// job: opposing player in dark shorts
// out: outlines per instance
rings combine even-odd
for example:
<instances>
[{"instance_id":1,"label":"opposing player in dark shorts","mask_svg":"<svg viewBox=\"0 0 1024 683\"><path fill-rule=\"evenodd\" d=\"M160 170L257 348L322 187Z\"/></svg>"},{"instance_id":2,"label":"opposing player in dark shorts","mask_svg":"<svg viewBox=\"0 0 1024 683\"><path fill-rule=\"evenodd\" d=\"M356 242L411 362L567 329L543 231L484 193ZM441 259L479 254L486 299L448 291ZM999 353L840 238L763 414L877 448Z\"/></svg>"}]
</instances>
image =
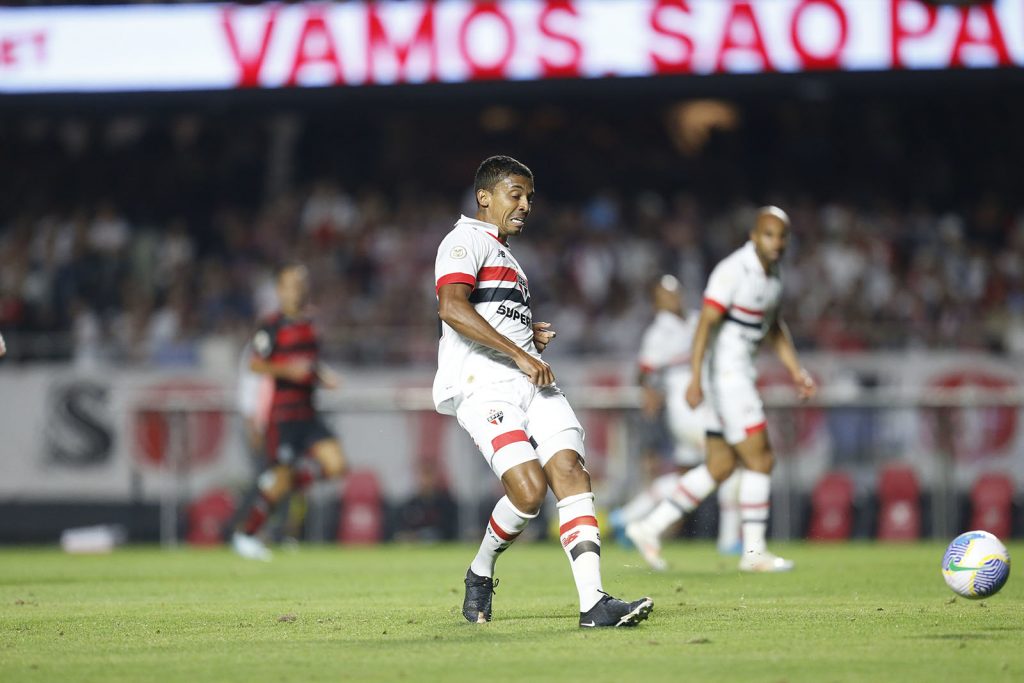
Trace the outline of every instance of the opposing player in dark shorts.
<instances>
[{"instance_id":1,"label":"opposing player in dark shorts","mask_svg":"<svg viewBox=\"0 0 1024 683\"><path fill-rule=\"evenodd\" d=\"M309 295L308 275L305 266L290 264L278 269L277 288L280 310L264 322L252 340L253 355L249 365L254 372L268 375L275 380L265 441L267 467L258 477L258 494L231 539L235 552L249 559L269 560L272 555L258 536L267 518L281 500L291 491L304 491L315 481L340 477L345 471L346 461L340 442L318 415L312 400L317 386L336 389L339 378L319 361L319 340L312 322L304 313Z\"/></svg>"}]
</instances>

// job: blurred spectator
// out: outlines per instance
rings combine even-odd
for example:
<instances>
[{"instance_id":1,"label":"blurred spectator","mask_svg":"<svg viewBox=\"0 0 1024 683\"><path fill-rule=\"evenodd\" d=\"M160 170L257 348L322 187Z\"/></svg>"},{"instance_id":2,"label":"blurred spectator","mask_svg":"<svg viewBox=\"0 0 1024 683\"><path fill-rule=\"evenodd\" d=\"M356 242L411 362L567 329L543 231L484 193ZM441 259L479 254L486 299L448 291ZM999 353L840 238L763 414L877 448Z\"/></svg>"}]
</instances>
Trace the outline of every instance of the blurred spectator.
<instances>
[{"instance_id":1,"label":"blurred spectator","mask_svg":"<svg viewBox=\"0 0 1024 683\"><path fill-rule=\"evenodd\" d=\"M417 487L415 493L398 507L395 514L394 539L402 541L454 541L458 535L458 511L457 504L446 487L441 482L436 465L424 462L417 470Z\"/></svg>"},{"instance_id":2,"label":"blurred spectator","mask_svg":"<svg viewBox=\"0 0 1024 683\"><path fill-rule=\"evenodd\" d=\"M700 148L681 156L666 131L636 111L620 112L615 129L593 109L566 104L564 117L548 108L543 129L525 130L514 152L533 167L546 191L531 220L531 240L515 246L520 261L535 264L531 286L538 318L555 322L560 336L551 353L631 356L648 311L639 292L652 272L675 272L688 291L702 291L709 266L745 240L746 217L757 204L774 200L793 216L793 243L785 261L787 317L801 347L842 350L930 348L984 349L1024 355L1024 202L1013 184L1023 143L1010 122L1024 118L1024 97L1002 93L955 103L930 97L900 102L839 100L802 109L788 104L739 107L739 124L710 132ZM70 358L82 363L194 364L198 345L210 335L243 337L256 315L274 306L268 273L282 260L302 258L322 287L317 309L329 356L346 363L433 363L437 320L432 288L433 244L450 226L454 198L465 192L462 154L450 156L451 139L492 152L509 138L490 138L471 111L368 117L350 112L308 110L299 116L292 175L265 167L273 113L240 112L122 117L0 114L0 142L16 173L0 199L0 326L11 339L20 337L15 360ZM982 151L992 135L1002 140L1000 153ZM270 175L281 191L263 197ZM529 126L534 117L525 115L509 125ZM930 134L916 131L925 112ZM467 160L486 155L466 148Z\"/></svg>"}]
</instances>

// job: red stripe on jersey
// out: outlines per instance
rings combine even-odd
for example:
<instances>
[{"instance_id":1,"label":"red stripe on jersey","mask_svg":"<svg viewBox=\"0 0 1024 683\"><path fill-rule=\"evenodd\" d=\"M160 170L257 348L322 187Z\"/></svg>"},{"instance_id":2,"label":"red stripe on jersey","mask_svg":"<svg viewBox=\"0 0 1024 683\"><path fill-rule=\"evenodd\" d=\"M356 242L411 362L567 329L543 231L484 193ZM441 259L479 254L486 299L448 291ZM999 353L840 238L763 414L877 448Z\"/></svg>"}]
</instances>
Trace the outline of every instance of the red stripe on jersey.
<instances>
[{"instance_id":1,"label":"red stripe on jersey","mask_svg":"<svg viewBox=\"0 0 1024 683\"><path fill-rule=\"evenodd\" d=\"M762 421L762 422L745 428L745 432L748 437L765 429L767 425L767 421Z\"/></svg>"},{"instance_id":2,"label":"red stripe on jersey","mask_svg":"<svg viewBox=\"0 0 1024 683\"><path fill-rule=\"evenodd\" d=\"M718 312L724 313L727 311L727 307L711 298L704 296L703 302L705 306L710 306L716 309L720 311Z\"/></svg>"},{"instance_id":3,"label":"red stripe on jersey","mask_svg":"<svg viewBox=\"0 0 1024 683\"><path fill-rule=\"evenodd\" d=\"M474 288L476 285L476 278L472 275L465 273L453 273L442 276L438 280L436 286L436 293L443 286L449 284L466 284Z\"/></svg>"},{"instance_id":4,"label":"red stripe on jersey","mask_svg":"<svg viewBox=\"0 0 1024 683\"><path fill-rule=\"evenodd\" d=\"M745 308L735 304L734 303L733 308L746 314L754 316L763 317L765 311Z\"/></svg>"},{"instance_id":5,"label":"red stripe on jersey","mask_svg":"<svg viewBox=\"0 0 1024 683\"><path fill-rule=\"evenodd\" d=\"M318 338L312 325L309 321L304 321L285 324L278 328L277 335L275 342L275 347L286 346L290 346L307 343L315 343Z\"/></svg>"},{"instance_id":6,"label":"red stripe on jersey","mask_svg":"<svg viewBox=\"0 0 1024 683\"><path fill-rule=\"evenodd\" d=\"M517 273L513 268L498 266L489 266L480 268L478 275L478 281L502 281L517 282Z\"/></svg>"},{"instance_id":7,"label":"red stripe on jersey","mask_svg":"<svg viewBox=\"0 0 1024 683\"><path fill-rule=\"evenodd\" d=\"M522 430L515 430L500 435L492 439L492 448L495 453L502 448L513 443L524 442L529 442L527 434Z\"/></svg>"},{"instance_id":8,"label":"red stripe on jersey","mask_svg":"<svg viewBox=\"0 0 1024 683\"><path fill-rule=\"evenodd\" d=\"M581 516L571 520L560 526L559 533L560 536L578 526L589 526L598 527L598 522L594 516Z\"/></svg>"},{"instance_id":9,"label":"red stripe on jersey","mask_svg":"<svg viewBox=\"0 0 1024 683\"><path fill-rule=\"evenodd\" d=\"M493 516L491 516L489 520L489 525L497 536L506 541L513 541L519 534L519 532L514 533L506 531L497 524Z\"/></svg>"}]
</instances>

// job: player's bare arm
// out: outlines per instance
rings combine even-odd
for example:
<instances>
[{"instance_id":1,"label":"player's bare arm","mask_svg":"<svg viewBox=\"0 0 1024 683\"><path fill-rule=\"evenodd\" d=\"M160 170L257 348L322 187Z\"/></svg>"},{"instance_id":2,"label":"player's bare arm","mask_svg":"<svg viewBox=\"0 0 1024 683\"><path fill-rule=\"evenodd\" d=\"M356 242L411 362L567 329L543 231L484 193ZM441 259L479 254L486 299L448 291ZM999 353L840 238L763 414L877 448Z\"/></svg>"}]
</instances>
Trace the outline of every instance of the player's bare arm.
<instances>
[{"instance_id":1,"label":"player's bare arm","mask_svg":"<svg viewBox=\"0 0 1024 683\"><path fill-rule=\"evenodd\" d=\"M796 349L787 325L780 317L774 323L768 334L769 341L777 356L789 372L798 392L798 396L803 400L811 398L817 393L816 383L808 371L801 366Z\"/></svg>"},{"instance_id":2,"label":"player's bare arm","mask_svg":"<svg viewBox=\"0 0 1024 683\"><path fill-rule=\"evenodd\" d=\"M695 408L703 402L702 377L703 361L706 353L708 341L711 331L721 324L725 314L721 308L705 303L702 308L700 317L691 348L691 381L686 393L686 399L691 408Z\"/></svg>"},{"instance_id":3,"label":"player's bare arm","mask_svg":"<svg viewBox=\"0 0 1024 683\"><path fill-rule=\"evenodd\" d=\"M271 376L277 379L281 379L298 383L310 382L315 365L311 359L303 359L293 360L286 363L269 361L255 356L250 362L250 369L254 372Z\"/></svg>"},{"instance_id":4,"label":"player's bare arm","mask_svg":"<svg viewBox=\"0 0 1024 683\"><path fill-rule=\"evenodd\" d=\"M329 390L337 389L341 386L342 380L340 374L324 363L320 362L315 368L316 377L322 387Z\"/></svg>"},{"instance_id":5,"label":"player's bare arm","mask_svg":"<svg viewBox=\"0 0 1024 683\"><path fill-rule=\"evenodd\" d=\"M532 324L533 332L533 340L538 352L543 353L546 347L556 336L556 332L551 329L551 323L545 322L536 322Z\"/></svg>"},{"instance_id":6,"label":"player's bare arm","mask_svg":"<svg viewBox=\"0 0 1024 683\"><path fill-rule=\"evenodd\" d=\"M510 340L496 331L475 309L469 300L472 289L469 285L458 283L442 285L438 291L440 318L462 336L506 355L514 361L519 369L537 386L546 386L554 383L555 379L553 372L549 365L542 360L535 358Z\"/></svg>"},{"instance_id":7,"label":"player's bare arm","mask_svg":"<svg viewBox=\"0 0 1024 683\"><path fill-rule=\"evenodd\" d=\"M641 410L644 415L649 418L655 418L664 405L665 399L664 394L653 385L651 372L641 371L638 378L638 383L641 388Z\"/></svg>"},{"instance_id":8,"label":"player's bare arm","mask_svg":"<svg viewBox=\"0 0 1024 683\"><path fill-rule=\"evenodd\" d=\"M6 352L6 348L4 340L1 334L0 337L0 356L4 356Z\"/></svg>"}]
</instances>

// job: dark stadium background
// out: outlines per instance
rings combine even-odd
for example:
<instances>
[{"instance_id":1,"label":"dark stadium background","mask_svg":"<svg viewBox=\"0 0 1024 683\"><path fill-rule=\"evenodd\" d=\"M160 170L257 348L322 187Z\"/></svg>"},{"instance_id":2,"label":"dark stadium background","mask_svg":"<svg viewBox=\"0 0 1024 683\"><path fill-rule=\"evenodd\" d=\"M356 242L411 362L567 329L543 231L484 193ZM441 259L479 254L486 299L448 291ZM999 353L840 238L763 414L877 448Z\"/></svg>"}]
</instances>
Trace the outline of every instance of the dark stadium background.
<instances>
[{"instance_id":1,"label":"dark stadium background","mask_svg":"<svg viewBox=\"0 0 1024 683\"><path fill-rule=\"evenodd\" d=\"M553 364L583 361L628 365L650 311L643 288L660 271L679 274L694 306L709 267L740 243L751 207L771 202L789 209L795 223L785 310L800 350L829 357L852 353L967 353L1014 365L1024 353L1024 79L1018 69L919 72L778 74L223 92L3 95L0 104L3 189L0 193L0 327L10 350L0 364L0 381L42 367L65 373L82 367L174 373L201 373L201 347L215 337L239 347L255 323L267 270L285 255L310 262L328 359L340 367L428 377L435 352L436 314L431 287L435 244L466 205L473 169L487 155L504 152L525 161L537 175L537 204L523 243L537 265L526 261L539 318L574 320L552 349ZM156 540L159 532L157 500L40 499L0 496L0 541L53 541L61 528L104 522L126 524L132 540ZM881 435L872 434L850 458L862 475L901 454L880 451ZM874 536L877 512L871 487L861 487L854 535ZM1019 470L1024 453L1016 449L968 472ZM797 490L791 529L806 533L810 490ZM969 520L969 486L956 487L956 527ZM922 535L936 533L930 493L923 491ZM639 272L620 256L654 253L654 267ZM1021 411L975 407L986 425ZM593 268L605 267L605 288L588 288ZM1019 495L1013 507L1013 534L1021 532ZM3 459L26 457L0 444ZM689 530L704 535L712 527L705 521Z\"/></svg>"}]
</instances>

